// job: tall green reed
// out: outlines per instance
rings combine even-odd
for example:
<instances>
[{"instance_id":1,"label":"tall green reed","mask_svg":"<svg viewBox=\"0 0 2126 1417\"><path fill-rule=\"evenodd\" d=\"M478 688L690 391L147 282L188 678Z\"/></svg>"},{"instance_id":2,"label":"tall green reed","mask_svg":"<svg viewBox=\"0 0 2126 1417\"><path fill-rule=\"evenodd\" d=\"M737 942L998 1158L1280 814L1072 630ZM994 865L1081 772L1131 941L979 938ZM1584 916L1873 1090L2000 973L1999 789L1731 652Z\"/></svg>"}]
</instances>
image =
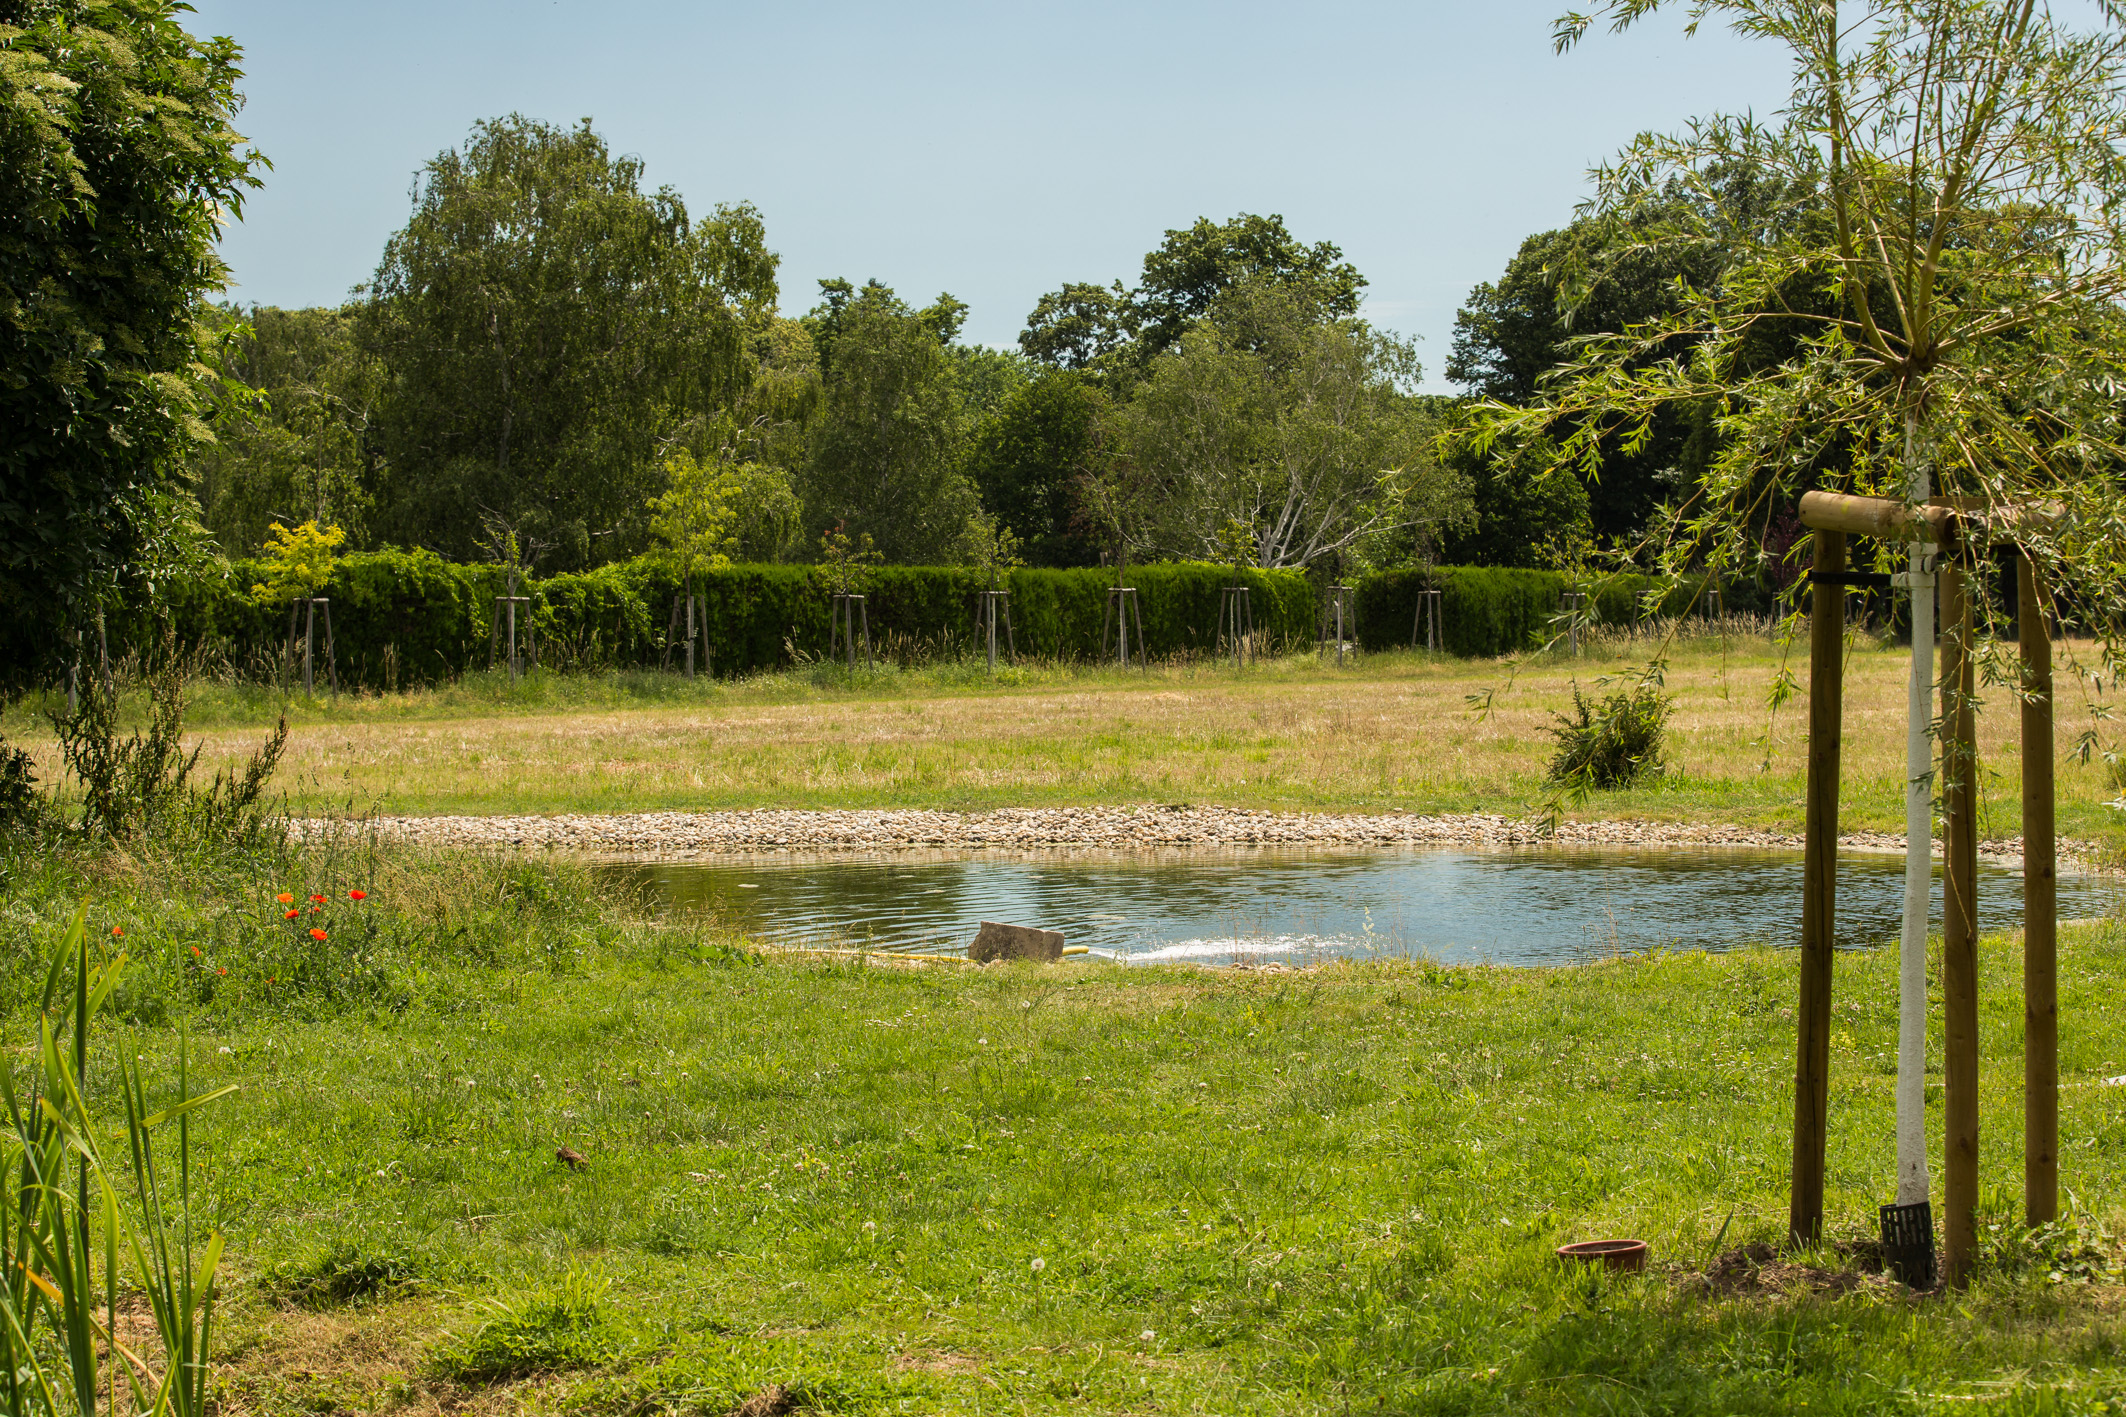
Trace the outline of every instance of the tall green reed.
<instances>
[{"instance_id":1,"label":"tall green reed","mask_svg":"<svg viewBox=\"0 0 2126 1417\"><path fill-rule=\"evenodd\" d=\"M200 1244L191 1219L190 1116L198 1108L235 1090L233 1086L193 1097L181 1046L175 1102L151 1112L146 1077L130 1049L118 1048L115 1068L125 1116L124 1130L113 1137L90 1103L90 1033L127 964L124 953L99 962L88 939L86 907L76 914L51 962L44 986L38 1060L22 1095L13 1063L0 1067L0 1097L8 1118L0 1136L0 1174L13 1183L0 1214L0 1254L6 1266L0 1285L0 1412L47 1417L86 1417L99 1409L172 1417L204 1417L215 1278L224 1242L217 1232ZM130 1258L162 1346L160 1368L119 1335L120 1255ZM177 1127L178 1164L175 1178L164 1178L152 1134L172 1121ZM104 1141L123 1140L130 1174L116 1175ZM131 1216L120 1187L131 1190Z\"/></svg>"}]
</instances>

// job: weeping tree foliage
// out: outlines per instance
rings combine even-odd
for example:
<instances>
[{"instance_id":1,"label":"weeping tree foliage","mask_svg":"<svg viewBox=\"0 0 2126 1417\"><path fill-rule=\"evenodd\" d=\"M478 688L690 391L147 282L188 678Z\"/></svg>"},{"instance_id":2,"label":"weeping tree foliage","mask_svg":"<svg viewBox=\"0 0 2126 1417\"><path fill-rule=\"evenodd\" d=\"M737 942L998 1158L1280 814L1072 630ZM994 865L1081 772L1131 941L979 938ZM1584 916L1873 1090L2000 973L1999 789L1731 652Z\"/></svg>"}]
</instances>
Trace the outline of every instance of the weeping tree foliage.
<instances>
[{"instance_id":1,"label":"weeping tree foliage","mask_svg":"<svg viewBox=\"0 0 2126 1417\"><path fill-rule=\"evenodd\" d=\"M1597 22L1622 30L1668 7L1786 47L1794 66L1791 100L1769 121L1716 115L1673 135L1646 135L1597 172L1587 215L1619 233L1560 279L1568 308L1601 278L1604 262L1660 256L1679 273L1670 311L1621 329L1583 331L1528 405L1482 404L1469 424L1471 445L1553 439L1552 475L1597 475L1604 452L1642 448L1665 410L1688 406L1708 419L1714 447L1636 550L1672 581L1689 570L1754 571L1771 522L1813 487L1904 499L1946 494L1992 512L2044 501L2066 513L2025 545L2104 641L2105 671L2113 671L2126 599L2126 503L2117 401L2126 349L2118 302L2126 290L2120 210L2126 191L2121 9L2105 0L2099 28L2075 30L2032 0L1888 0L1846 5L1815 0L1616 0L1557 21L1557 47L1568 50Z\"/></svg>"}]
</instances>

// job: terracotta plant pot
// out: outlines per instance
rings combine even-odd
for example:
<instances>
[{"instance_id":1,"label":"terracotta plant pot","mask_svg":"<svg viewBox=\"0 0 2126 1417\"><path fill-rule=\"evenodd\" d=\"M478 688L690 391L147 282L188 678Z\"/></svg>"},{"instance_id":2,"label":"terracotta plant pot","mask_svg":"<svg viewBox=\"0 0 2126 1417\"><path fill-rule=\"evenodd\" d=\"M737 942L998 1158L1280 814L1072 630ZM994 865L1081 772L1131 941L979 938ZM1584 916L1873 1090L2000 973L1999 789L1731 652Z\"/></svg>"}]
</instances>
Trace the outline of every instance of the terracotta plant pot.
<instances>
[{"instance_id":1,"label":"terracotta plant pot","mask_svg":"<svg viewBox=\"0 0 2126 1417\"><path fill-rule=\"evenodd\" d=\"M1645 1241L1633 1239L1612 1239L1580 1242L1559 1247L1555 1252L1561 1260L1603 1265L1612 1271L1637 1272L1645 1270L1650 1249Z\"/></svg>"}]
</instances>

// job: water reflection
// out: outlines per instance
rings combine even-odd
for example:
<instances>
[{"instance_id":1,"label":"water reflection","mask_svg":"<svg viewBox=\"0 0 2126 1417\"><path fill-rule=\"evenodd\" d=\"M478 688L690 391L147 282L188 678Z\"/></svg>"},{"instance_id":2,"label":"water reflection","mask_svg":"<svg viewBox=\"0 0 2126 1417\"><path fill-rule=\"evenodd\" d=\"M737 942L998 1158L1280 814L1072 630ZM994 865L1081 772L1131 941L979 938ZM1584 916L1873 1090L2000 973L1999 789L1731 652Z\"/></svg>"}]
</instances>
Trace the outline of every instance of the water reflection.
<instances>
[{"instance_id":1,"label":"water reflection","mask_svg":"<svg viewBox=\"0 0 2126 1417\"><path fill-rule=\"evenodd\" d=\"M1381 956L1514 964L1562 963L1657 947L1722 949L1755 942L1790 944L1798 939L1802 866L1798 853L1689 850L1517 849L1374 852L1203 852L1142 856L1016 853L801 858L614 865L599 868L648 889L673 910L714 912L731 925L778 943L957 952L984 918L1045 926L1098 953L1131 961L1279 959L1297 963L1324 956ZM1902 907L1902 858L1850 853L1839 858L1838 939L1847 947L1875 946L1896 936ZM1983 929L2012 929L2020 924L2020 875L1982 865L1978 904ZM2062 917L2110 913L2119 886L2106 877L2066 877L2059 882ZM1939 926L1940 879L1933 898Z\"/></svg>"}]
</instances>

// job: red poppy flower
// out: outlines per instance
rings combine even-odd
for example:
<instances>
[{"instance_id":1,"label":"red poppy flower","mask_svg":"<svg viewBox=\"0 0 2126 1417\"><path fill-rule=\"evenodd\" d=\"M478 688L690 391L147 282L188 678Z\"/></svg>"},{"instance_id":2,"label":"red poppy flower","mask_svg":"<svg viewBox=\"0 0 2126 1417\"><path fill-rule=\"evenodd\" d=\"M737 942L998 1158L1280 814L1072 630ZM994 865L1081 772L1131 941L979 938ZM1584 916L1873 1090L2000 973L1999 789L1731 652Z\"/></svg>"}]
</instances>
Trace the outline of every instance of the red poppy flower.
<instances>
[{"instance_id":1,"label":"red poppy flower","mask_svg":"<svg viewBox=\"0 0 2126 1417\"><path fill-rule=\"evenodd\" d=\"M224 977L228 972L226 967L217 968L216 974Z\"/></svg>"},{"instance_id":2,"label":"red poppy flower","mask_svg":"<svg viewBox=\"0 0 2126 1417\"><path fill-rule=\"evenodd\" d=\"M124 933L122 928L114 925L110 932L113 937L122 937Z\"/></svg>"},{"instance_id":3,"label":"red poppy flower","mask_svg":"<svg viewBox=\"0 0 2126 1417\"><path fill-rule=\"evenodd\" d=\"M355 901L360 901L366 899L366 892L358 889L348 891L348 898Z\"/></svg>"},{"instance_id":4,"label":"red poppy flower","mask_svg":"<svg viewBox=\"0 0 2126 1417\"><path fill-rule=\"evenodd\" d=\"M285 905L292 904L295 898L292 893L282 892L276 896L277 901Z\"/></svg>"},{"instance_id":5,"label":"red poppy flower","mask_svg":"<svg viewBox=\"0 0 2126 1417\"><path fill-rule=\"evenodd\" d=\"M309 932L313 939L320 941L324 941L328 939L328 935L325 930L318 928L313 928Z\"/></svg>"},{"instance_id":6,"label":"red poppy flower","mask_svg":"<svg viewBox=\"0 0 2126 1417\"><path fill-rule=\"evenodd\" d=\"M285 912L284 919L292 920L298 918L300 912L292 908Z\"/></svg>"},{"instance_id":7,"label":"red poppy flower","mask_svg":"<svg viewBox=\"0 0 2126 1417\"><path fill-rule=\"evenodd\" d=\"M319 905L326 903L327 898L320 894L313 894L310 898L311 901Z\"/></svg>"},{"instance_id":8,"label":"red poppy flower","mask_svg":"<svg viewBox=\"0 0 2126 1417\"><path fill-rule=\"evenodd\" d=\"M190 947L191 954L195 957L199 957L201 954L201 949L196 944Z\"/></svg>"}]
</instances>

